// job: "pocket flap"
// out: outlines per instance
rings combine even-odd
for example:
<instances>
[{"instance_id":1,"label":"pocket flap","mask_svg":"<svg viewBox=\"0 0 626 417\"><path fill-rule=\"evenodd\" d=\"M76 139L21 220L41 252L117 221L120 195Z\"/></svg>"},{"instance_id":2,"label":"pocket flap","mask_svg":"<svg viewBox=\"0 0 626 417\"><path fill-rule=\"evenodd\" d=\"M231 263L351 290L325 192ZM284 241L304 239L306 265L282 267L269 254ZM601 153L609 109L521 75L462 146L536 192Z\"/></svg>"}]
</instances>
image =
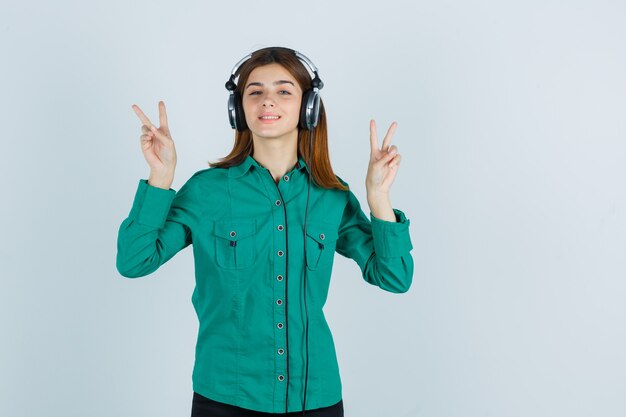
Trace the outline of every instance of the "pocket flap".
<instances>
[{"instance_id":1,"label":"pocket flap","mask_svg":"<svg viewBox=\"0 0 626 417\"><path fill-rule=\"evenodd\" d=\"M316 241L323 244L329 241L334 241L338 239L338 234L337 229L330 225L323 224L317 223L307 223L307 235Z\"/></svg>"},{"instance_id":2,"label":"pocket flap","mask_svg":"<svg viewBox=\"0 0 626 417\"><path fill-rule=\"evenodd\" d=\"M252 235L256 232L255 221L242 221L232 222L216 221L214 225L214 234L215 236L233 241L237 241Z\"/></svg>"}]
</instances>

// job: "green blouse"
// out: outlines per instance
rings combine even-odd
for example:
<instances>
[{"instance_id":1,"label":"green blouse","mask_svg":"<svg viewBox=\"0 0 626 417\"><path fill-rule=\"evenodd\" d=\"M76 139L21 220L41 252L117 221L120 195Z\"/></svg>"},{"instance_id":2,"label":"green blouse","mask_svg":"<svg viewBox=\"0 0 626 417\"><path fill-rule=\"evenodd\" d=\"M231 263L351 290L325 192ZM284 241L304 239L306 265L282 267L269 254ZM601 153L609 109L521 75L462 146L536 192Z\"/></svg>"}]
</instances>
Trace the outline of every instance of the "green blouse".
<instances>
[{"instance_id":1,"label":"green blouse","mask_svg":"<svg viewBox=\"0 0 626 417\"><path fill-rule=\"evenodd\" d=\"M306 360L304 289L309 322L308 376L306 410L333 405L342 399L341 382L333 339L322 310L327 298L335 252L356 261L366 282L393 293L405 293L412 283L413 265L408 221L402 211L395 209L396 222L383 221L370 214L371 221L366 218L357 199L351 191L319 188L312 180L306 230L306 258L304 254L304 220L307 195L307 167L303 158L276 184L269 171L248 155L242 164L229 168L209 168L196 172L177 192L153 187L144 179L140 180L129 216L121 223L118 233L116 267L121 275L132 278L150 274L184 248L193 243L196 285L191 299L200 322L192 380L194 391L213 400L263 412L276 413L300 411L302 407Z\"/></svg>"}]
</instances>

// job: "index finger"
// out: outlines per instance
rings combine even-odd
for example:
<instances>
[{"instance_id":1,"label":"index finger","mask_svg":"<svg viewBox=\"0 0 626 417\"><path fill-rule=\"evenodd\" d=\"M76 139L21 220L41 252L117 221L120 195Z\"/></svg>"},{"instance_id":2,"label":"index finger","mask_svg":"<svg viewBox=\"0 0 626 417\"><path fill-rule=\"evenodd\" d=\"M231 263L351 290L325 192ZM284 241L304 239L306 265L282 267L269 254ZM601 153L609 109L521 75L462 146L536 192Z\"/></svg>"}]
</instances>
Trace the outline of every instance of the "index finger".
<instances>
[{"instance_id":1,"label":"index finger","mask_svg":"<svg viewBox=\"0 0 626 417\"><path fill-rule=\"evenodd\" d=\"M378 141L376 127L375 120L371 118L370 123L370 136L371 152L374 154L377 150L378 152Z\"/></svg>"},{"instance_id":2,"label":"index finger","mask_svg":"<svg viewBox=\"0 0 626 417\"><path fill-rule=\"evenodd\" d=\"M133 104L132 107L135 112L144 125L148 126L149 127L153 126L153 125L146 115L145 115L137 105Z\"/></svg>"}]
</instances>

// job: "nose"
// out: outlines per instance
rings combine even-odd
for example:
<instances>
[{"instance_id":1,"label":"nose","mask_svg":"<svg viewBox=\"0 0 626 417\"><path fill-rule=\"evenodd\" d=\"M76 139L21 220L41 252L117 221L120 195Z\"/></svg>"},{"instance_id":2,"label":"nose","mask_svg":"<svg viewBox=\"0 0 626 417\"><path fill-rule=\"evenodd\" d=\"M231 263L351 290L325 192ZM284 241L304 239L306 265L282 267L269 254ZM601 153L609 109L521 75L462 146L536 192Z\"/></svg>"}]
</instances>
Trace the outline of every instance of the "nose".
<instances>
[{"instance_id":1,"label":"nose","mask_svg":"<svg viewBox=\"0 0 626 417\"><path fill-rule=\"evenodd\" d=\"M274 107L275 105L275 104L274 100L269 97L267 94L263 101L263 107Z\"/></svg>"}]
</instances>

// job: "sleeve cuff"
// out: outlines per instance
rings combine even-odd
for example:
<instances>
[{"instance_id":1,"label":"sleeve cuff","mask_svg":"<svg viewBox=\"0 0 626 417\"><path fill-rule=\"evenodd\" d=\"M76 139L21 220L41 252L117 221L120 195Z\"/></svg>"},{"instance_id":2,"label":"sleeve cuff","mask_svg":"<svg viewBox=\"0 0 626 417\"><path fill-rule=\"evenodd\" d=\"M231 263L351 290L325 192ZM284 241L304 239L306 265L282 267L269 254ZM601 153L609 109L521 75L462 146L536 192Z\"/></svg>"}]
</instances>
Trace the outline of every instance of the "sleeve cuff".
<instances>
[{"instance_id":1,"label":"sleeve cuff","mask_svg":"<svg viewBox=\"0 0 626 417\"><path fill-rule=\"evenodd\" d=\"M396 218L396 222L385 221L376 217L370 212L374 249L377 256L386 257L399 257L408 253L413 247L410 238L409 229L410 221L401 210L393 209Z\"/></svg>"},{"instance_id":2,"label":"sleeve cuff","mask_svg":"<svg viewBox=\"0 0 626 417\"><path fill-rule=\"evenodd\" d=\"M147 179L140 179L131 213L135 213L136 221L140 224L158 229L163 228L173 200L177 192L171 188L167 190L149 185Z\"/></svg>"}]
</instances>

